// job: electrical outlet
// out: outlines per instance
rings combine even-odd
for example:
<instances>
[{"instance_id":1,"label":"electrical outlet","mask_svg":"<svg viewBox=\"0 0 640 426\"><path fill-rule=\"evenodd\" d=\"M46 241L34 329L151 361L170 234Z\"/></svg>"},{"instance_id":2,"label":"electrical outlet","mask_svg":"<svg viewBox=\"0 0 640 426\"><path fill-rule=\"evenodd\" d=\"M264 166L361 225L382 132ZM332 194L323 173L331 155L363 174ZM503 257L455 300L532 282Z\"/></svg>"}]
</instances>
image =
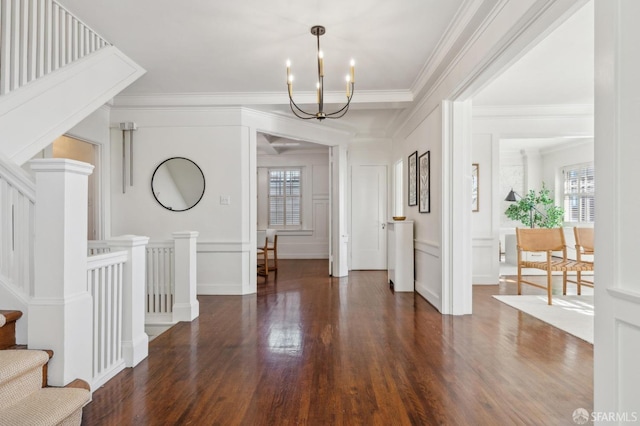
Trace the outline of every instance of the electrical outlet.
<instances>
[{"instance_id":1,"label":"electrical outlet","mask_svg":"<svg viewBox=\"0 0 640 426\"><path fill-rule=\"evenodd\" d=\"M228 195L222 195L224 196L220 196L220 204L223 205L230 205L230 196Z\"/></svg>"}]
</instances>

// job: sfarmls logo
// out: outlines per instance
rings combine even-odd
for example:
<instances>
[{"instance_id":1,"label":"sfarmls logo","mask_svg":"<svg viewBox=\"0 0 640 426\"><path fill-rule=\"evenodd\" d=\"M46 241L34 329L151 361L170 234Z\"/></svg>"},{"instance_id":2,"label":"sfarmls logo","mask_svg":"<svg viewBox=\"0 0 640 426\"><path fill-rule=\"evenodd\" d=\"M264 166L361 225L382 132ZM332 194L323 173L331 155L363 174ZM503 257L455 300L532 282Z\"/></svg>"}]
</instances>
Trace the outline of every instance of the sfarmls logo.
<instances>
[{"instance_id":1,"label":"sfarmls logo","mask_svg":"<svg viewBox=\"0 0 640 426\"><path fill-rule=\"evenodd\" d=\"M573 421L577 424L581 425L590 422L603 422L624 423L626 422L633 423L637 422L640 418L637 412L599 412L595 411L590 413L584 408L578 408L573 413Z\"/></svg>"}]
</instances>

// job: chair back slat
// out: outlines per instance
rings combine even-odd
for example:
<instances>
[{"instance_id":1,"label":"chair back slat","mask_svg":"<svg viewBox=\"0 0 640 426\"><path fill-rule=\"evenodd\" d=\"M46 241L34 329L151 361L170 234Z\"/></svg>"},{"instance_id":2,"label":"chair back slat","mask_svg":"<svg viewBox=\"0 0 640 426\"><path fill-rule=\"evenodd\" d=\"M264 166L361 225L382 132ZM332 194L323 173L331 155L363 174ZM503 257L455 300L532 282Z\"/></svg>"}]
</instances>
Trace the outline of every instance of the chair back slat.
<instances>
[{"instance_id":1,"label":"chair back slat","mask_svg":"<svg viewBox=\"0 0 640 426\"><path fill-rule=\"evenodd\" d=\"M564 233L562 228L516 228L517 244L518 247L525 251L559 251L565 249L565 242Z\"/></svg>"},{"instance_id":2,"label":"chair back slat","mask_svg":"<svg viewBox=\"0 0 640 426\"><path fill-rule=\"evenodd\" d=\"M574 233L576 244L582 247L585 252L594 252L594 228L580 227L574 227Z\"/></svg>"}]
</instances>

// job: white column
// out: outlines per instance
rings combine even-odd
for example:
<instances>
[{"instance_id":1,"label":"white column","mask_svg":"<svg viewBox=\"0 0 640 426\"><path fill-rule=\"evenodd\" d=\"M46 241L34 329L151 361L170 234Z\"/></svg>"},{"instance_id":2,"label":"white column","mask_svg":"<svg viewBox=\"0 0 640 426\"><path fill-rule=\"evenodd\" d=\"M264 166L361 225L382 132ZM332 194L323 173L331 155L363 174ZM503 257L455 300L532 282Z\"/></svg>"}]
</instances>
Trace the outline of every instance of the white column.
<instances>
[{"instance_id":1,"label":"white column","mask_svg":"<svg viewBox=\"0 0 640 426\"><path fill-rule=\"evenodd\" d=\"M442 158L442 207L441 220L443 232L442 239L442 270L443 278L442 289L441 314L463 315L472 313L472 289L471 210L470 206L471 192L471 125L472 121L470 101L462 102L443 101L442 106L443 137L441 146ZM432 180L434 175L434 167L431 171Z\"/></svg>"},{"instance_id":2,"label":"white column","mask_svg":"<svg viewBox=\"0 0 640 426\"><path fill-rule=\"evenodd\" d=\"M128 260L124 266L123 275L123 324L122 339L123 355L126 367L133 367L148 356L148 337L144 330L145 316L146 276L146 247L149 237L126 235L110 239L108 243L112 251L128 251Z\"/></svg>"},{"instance_id":3,"label":"white column","mask_svg":"<svg viewBox=\"0 0 640 426\"><path fill-rule=\"evenodd\" d=\"M28 307L28 344L31 349L50 349L54 351L54 356L49 363L48 380L52 386L64 386L77 377L91 383L92 371L92 299L87 289L87 219L88 175L92 173L93 166L82 162L65 159L40 159L31 161L31 167L36 176L36 195L34 257L34 283L33 296Z\"/></svg>"},{"instance_id":4,"label":"white column","mask_svg":"<svg viewBox=\"0 0 640 426\"><path fill-rule=\"evenodd\" d=\"M330 216L331 230L331 248L331 275L335 277L343 277L348 275L349 268L348 259L348 251L349 237L347 225L347 204L346 199L347 183L347 148L344 146L331 147L330 161L332 170L331 183L331 211Z\"/></svg>"},{"instance_id":5,"label":"white column","mask_svg":"<svg viewBox=\"0 0 640 426\"><path fill-rule=\"evenodd\" d=\"M191 231L186 231L182 232L173 232L174 244L174 252L175 296L173 308L173 321L191 321L199 316L199 303L196 296L197 284L197 257L196 240L199 232Z\"/></svg>"},{"instance_id":6,"label":"white column","mask_svg":"<svg viewBox=\"0 0 640 426\"><path fill-rule=\"evenodd\" d=\"M638 357L640 350L640 282L636 266L640 236L637 213L640 209L640 199L636 196L640 173L638 162L640 155L640 121L638 117L640 110L640 57L637 52L640 29L637 18L640 14L640 2L632 0L596 0L595 6L595 142L596 198L594 296L595 309L594 330L594 425L635 423L640 419L640 399L638 395L640 372ZM607 421L606 413L616 417L614 421Z\"/></svg>"}]
</instances>

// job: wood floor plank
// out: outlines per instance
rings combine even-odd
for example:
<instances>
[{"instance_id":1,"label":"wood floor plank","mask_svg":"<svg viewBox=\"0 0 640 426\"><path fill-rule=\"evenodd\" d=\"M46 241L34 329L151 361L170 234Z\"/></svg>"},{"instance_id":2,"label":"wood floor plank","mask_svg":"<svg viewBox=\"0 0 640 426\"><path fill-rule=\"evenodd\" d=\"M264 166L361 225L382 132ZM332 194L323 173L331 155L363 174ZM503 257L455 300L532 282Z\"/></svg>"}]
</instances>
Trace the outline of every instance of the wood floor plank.
<instances>
[{"instance_id":1,"label":"wood floor plank","mask_svg":"<svg viewBox=\"0 0 640 426\"><path fill-rule=\"evenodd\" d=\"M496 286L474 286L474 315L458 317L442 316L417 293L394 293L388 286L385 271L353 271L348 278L328 278L326 260L280 260L278 273L258 280L258 294L245 296L200 296L200 317L191 323L180 323L151 342L148 358L132 369L127 369L93 393L93 400L83 411L83 425L420 425L571 424L573 411L578 408L593 409L593 346L495 300L493 294L515 294L515 284L506 281ZM545 293L532 287L529 294Z\"/></svg>"}]
</instances>

